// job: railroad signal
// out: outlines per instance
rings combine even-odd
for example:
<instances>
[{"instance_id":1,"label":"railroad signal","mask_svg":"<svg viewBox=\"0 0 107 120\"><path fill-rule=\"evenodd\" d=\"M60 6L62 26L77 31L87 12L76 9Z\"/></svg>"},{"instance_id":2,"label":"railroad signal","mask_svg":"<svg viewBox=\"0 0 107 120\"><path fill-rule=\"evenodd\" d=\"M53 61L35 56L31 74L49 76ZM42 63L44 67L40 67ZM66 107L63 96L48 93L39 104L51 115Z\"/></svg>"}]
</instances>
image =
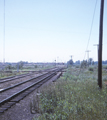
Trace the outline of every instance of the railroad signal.
<instances>
[{"instance_id":1,"label":"railroad signal","mask_svg":"<svg viewBox=\"0 0 107 120\"><path fill-rule=\"evenodd\" d=\"M94 46L97 46L97 51L99 47L99 44L94 44Z\"/></svg>"}]
</instances>

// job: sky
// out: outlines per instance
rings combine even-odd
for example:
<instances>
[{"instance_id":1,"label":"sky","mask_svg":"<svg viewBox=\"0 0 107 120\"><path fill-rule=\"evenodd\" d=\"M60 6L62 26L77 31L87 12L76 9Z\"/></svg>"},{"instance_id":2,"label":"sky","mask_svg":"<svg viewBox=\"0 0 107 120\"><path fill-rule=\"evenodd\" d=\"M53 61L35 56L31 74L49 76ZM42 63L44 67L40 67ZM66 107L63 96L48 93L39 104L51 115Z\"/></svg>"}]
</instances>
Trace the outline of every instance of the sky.
<instances>
[{"instance_id":1,"label":"sky","mask_svg":"<svg viewBox=\"0 0 107 120\"><path fill-rule=\"evenodd\" d=\"M99 43L99 31L100 9L100 4L101 0L9 0L5 0L5 23L4 20L4 0L0 0L0 62L3 62L3 58L5 58L5 62L17 62L23 60L21 61L36 62L54 62L56 59L56 62L67 62L71 57L72 56L73 61L87 59L87 55L86 50L90 50L89 55L89 57L94 59L92 60L96 61L97 59L97 47L93 45ZM103 35L103 60L107 60L107 54L106 56L107 46L107 10L107 0L105 0L104 9ZM91 33L91 37L90 34L91 26L93 17L93 13L94 15L94 19ZM5 38L4 35L4 22L5 24ZM89 41L88 49L86 49L87 47L88 39ZM4 40L5 42L5 50L4 47ZM95 7L95 3L96 5L96 10ZM95 10L95 15L94 12L94 8Z\"/></svg>"}]
</instances>

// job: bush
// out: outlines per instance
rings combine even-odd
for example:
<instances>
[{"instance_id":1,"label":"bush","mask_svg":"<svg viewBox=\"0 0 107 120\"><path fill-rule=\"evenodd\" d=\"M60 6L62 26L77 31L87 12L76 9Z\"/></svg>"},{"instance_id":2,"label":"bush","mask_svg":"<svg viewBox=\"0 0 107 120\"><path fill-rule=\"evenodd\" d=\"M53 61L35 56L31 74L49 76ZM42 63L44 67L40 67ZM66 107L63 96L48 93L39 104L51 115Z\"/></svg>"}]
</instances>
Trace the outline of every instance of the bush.
<instances>
[{"instance_id":1,"label":"bush","mask_svg":"<svg viewBox=\"0 0 107 120\"><path fill-rule=\"evenodd\" d=\"M104 69L107 69L107 66L103 66Z\"/></svg>"},{"instance_id":2,"label":"bush","mask_svg":"<svg viewBox=\"0 0 107 120\"><path fill-rule=\"evenodd\" d=\"M80 66L78 65L74 66L77 68L80 68Z\"/></svg>"},{"instance_id":3,"label":"bush","mask_svg":"<svg viewBox=\"0 0 107 120\"><path fill-rule=\"evenodd\" d=\"M35 65L35 69L36 68L39 66Z\"/></svg>"},{"instance_id":4,"label":"bush","mask_svg":"<svg viewBox=\"0 0 107 120\"><path fill-rule=\"evenodd\" d=\"M83 68L84 66L86 68L88 64L86 60L83 60L81 63L81 67Z\"/></svg>"},{"instance_id":5,"label":"bush","mask_svg":"<svg viewBox=\"0 0 107 120\"><path fill-rule=\"evenodd\" d=\"M95 70L91 67L90 66L88 70L90 71L94 71Z\"/></svg>"}]
</instances>

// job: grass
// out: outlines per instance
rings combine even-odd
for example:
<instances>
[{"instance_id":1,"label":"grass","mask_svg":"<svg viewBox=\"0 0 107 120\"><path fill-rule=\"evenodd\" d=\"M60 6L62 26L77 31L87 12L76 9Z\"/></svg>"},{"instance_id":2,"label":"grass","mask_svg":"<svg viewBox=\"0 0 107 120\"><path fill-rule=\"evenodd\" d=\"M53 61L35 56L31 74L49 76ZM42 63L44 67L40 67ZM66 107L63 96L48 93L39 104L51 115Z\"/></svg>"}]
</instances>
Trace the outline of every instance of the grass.
<instances>
[{"instance_id":1,"label":"grass","mask_svg":"<svg viewBox=\"0 0 107 120\"><path fill-rule=\"evenodd\" d=\"M40 115L39 117L34 117L33 120L107 120L107 89L105 85L103 80L103 89L101 90L98 88L97 83L97 71L95 70L91 71L87 69L89 68L86 69L78 76L79 69L76 67L71 67L73 68L68 68L67 71L57 82L43 88L40 92L39 98L33 99L33 107L36 111L37 110L37 108ZM107 77L105 73L103 76L105 78ZM38 100L36 99L39 99L39 102L34 102ZM37 107L35 106L38 106L38 108Z\"/></svg>"}]
</instances>

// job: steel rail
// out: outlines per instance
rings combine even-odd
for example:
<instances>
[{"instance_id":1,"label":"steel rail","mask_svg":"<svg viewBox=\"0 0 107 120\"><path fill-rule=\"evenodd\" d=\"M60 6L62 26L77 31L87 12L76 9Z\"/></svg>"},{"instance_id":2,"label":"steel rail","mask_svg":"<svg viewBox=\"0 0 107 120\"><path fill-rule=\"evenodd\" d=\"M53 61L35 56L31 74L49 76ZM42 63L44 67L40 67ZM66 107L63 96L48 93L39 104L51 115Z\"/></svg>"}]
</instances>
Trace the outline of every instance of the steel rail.
<instances>
[{"instance_id":1,"label":"steel rail","mask_svg":"<svg viewBox=\"0 0 107 120\"><path fill-rule=\"evenodd\" d=\"M0 78L0 80L11 79L9 78L17 77L23 75L30 74L28 73L24 73L26 74L21 74L8 77L2 78Z\"/></svg>"},{"instance_id":2,"label":"steel rail","mask_svg":"<svg viewBox=\"0 0 107 120\"><path fill-rule=\"evenodd\" d=\"M46 77L43 78L29 86L23 89L18 92L17 92L10 96L0 102L0 108L1 106L0 113L2 113L10 108L10 107L18 102L28 95L30 93L35 90L35 89L39 87L54 76L55 74L56 76L56 72L55 72L53 73L52 73Z\"/></svg>"},{"instance_id":3,"label":"steel rail","mask_svg":"<svg viewBox=\"0 0 107 120\"><path fill-rule=\"evenodd\" d=\"M30 81L38 78L43 76L47 74L48 74L50 73L45 73L36 77L34 77L25 81L21 82L18 83L8 87L1 89L0 92L1 93L5 91L13 88L23 84Z\"/></svg>"},{"instance_id":4,"label":"steel rail","mask_svg":"<svg viewBox=\"0 0 107 120\"><path fill-rule=\"evenodd\" d=\"M0 81L0 83L2 83L14 80L15 78L15 80L21 78L34 74L35 73L27 73L26 75L18 76L20 77L14 76L15 77L10 79L6 78L7 79L9 80L6 80ZM57 68L53 69L49 72L56 71L54 70L59 68Z\"/></svg>"},{"instance_id":5,"label":"steel rail","mask_svg":"<svg viewBox=\"0 0 107 120\"><path fill-rule=\"evenodd\" d=\"M20 76L15 78L13 78L6 80L0 81L0 83L2 83L14 80L28 76L32 75L33 74L35 73L30 73L32 74L28 73L30 74Z\"/></svg>"},{"instance_id":6,"label":"steel rail","mask_svg":"<svg viewBox=\"0 0 107 120\"><path fill-rule=\"evenodd\" d=\"M41 72L48 71L54 68L48 68L49 69L37 70L39 71L31 70L28 71L27 69L26 71L24 70L25 71L21 70L23 71L20 70L19 72ZM14 72L18 72L16 71L18 70L14 71ZM3 71L6 72L8 71ZM57 67L53 67L55 68Z\"/></svg>"},{"instance_id":7,"label":"steel rail","mask_svg":"<svg viewBox=\"0 0 107 120\"><path fill-rule=\"evenodd\" d=\"M11 78L20 76L29 74L31 73L24 73L26 74L21 74L8 77L2 78L0 78L0 80L10 79ZM48 71L54 69L52 68L50 69L48 69L36 71L25 71L28 72L43 72Z\"/></svg>"},{"instance_id":8,"label":"steel rail","mask_svg":"<svg viewBox=\"0 0 107 120\"><path fill-rule=\"evenodd\" d=\"M21 100L33 91L37 88L39 87L54 76L55 76L57 72L62 71L63 68L58 68L56 69L47 73L49 73L49 75L42 78L39 78L39 80L24 88L24 90L22 87L22 90L17 91L19 92L16 92L9 96L7 96L8 97L0 101L0 114L7 110L13 105L20 101ZM42 77L44 75L43 73ZM37 77L39 77L38 75ZM6 93L4 94L6 95Z\"/></svg>"},{"instance_id":9,"label":"steel rail","mask_svg":"<svg viewBox=\"0 0 107 120\"><path fill-rule=\"evenodd\" d=\"M23 84L33 80L43 76L49 73L45 73L36 77L34 77L25 81L21 82L18 83L8 87L1 89L0 88L0 93L4 92L5 91L16 87ZM61 70L58 70L60 69L56 70L58 72Z\"/></svg>"}]
</instances>

